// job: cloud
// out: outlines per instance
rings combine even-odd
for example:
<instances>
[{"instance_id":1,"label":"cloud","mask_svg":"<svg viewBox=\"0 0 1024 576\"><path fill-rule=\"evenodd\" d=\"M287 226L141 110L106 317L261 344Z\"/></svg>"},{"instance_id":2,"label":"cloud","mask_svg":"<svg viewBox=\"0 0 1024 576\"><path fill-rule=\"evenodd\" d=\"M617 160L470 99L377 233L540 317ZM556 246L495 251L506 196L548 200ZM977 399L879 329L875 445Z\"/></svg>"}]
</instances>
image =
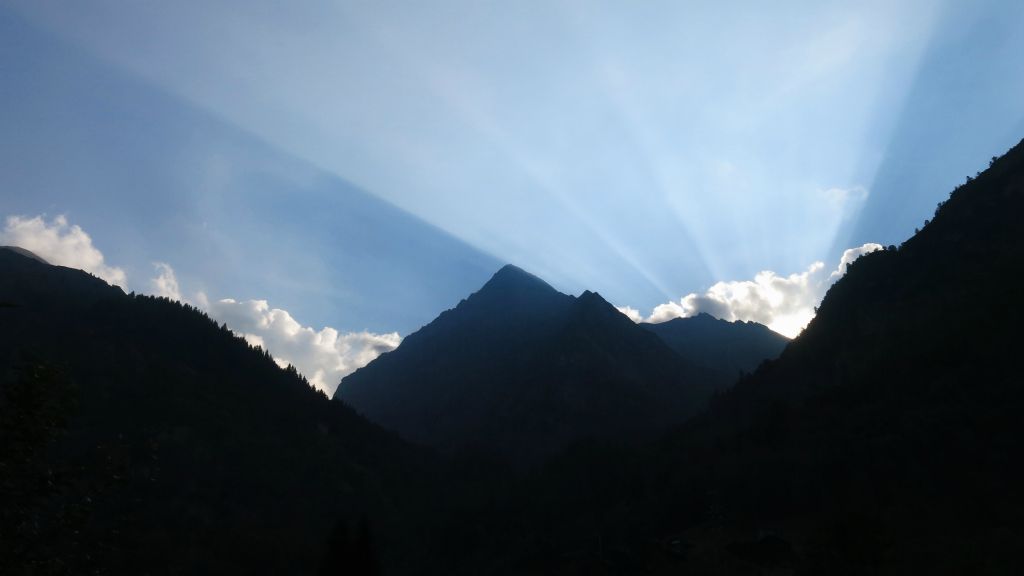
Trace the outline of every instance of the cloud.
<instances>
[{"instance_id":1,"label":"cloud","mask_svg":"<svg viewBox=\"0 0 1024 576\"><path fill-rule=\"evenodd\" d=\"M325 327L319 330L301 325L285 310L270 307L266 300L237 301L232 299L223 299L207 304L207 312L213 318L222 322L249 342L267 349L280 365L292 364L316 387L332 395L343 377L370 362L382 353L396 349L402 340L398 333L378 334L365 331L342 333L331 327Z\"/></svg>"},{"instance_id":2,"label":"cloud","mask_svg":"<svg viewBox=\"0 0 1024 576\"><path fill-rule=\"evenodd\" d=\"M880 244L868 243L861 246L845 250L841 258L839 267L830 274L830 285L843 276L846 272L849 265L858 258L863 255L883 248Z\"/></svg>"},{"instance_id":3,"label":"cloud","mask_svg":"<svg viewBox=\"0 0 1024 576\"><path fill-rule=\"evenodd\" d=\"M153 295L165 297L175 301L186 302L182 297L176 276L173 269L169 264L161 262L154 262L153 264L159 274L150 280L150 287Z\"/></svg>"},{"instance_id":4,"label":"cloud","mask_svg":"<svg viewBox=\"0 0 1024 576\"><path fill-rule=\"evenodd\" d=\"M200 290L194 297L194 302L212 318L225 324L252 345L268 350L280 367L292 365L316 387L331 396L344 376L369 363L382 353L395 349L402 341L398 333L378 334L365 331L342 333L329 326L319 330L301 325L286 310L270 307L267 300L255 300L237 301L231 298L212 301ZM158 274L149 281L152 294L183 302L190 302L183 296L173 268L165 262L154 262Z\"/></svg>"},{"instance_id":5,"label":"cloud","mask_svg":"<svg viewBox=\"0 0 1024 576\"><path fill-rule=\"evenodd\" d=\"M286 310L270 307L266 300L237 301L231 298L212 301L204 292L200 291L194 295L194 302L212 318L227 325L231 330L243 337L252 345L267 349L280 366L292 365L316 387L331 396L343 377L370 362L382 353L395 349L402 340L398 333L378 334L365 331L342 333L329 326L319 330L301 325ZM173 268L168 263L154 262L158 274L149 282L153 294L184 302L189 302L182 294Z\"/></svg>"},{"instance_id":6,"label":"cloud","mask_svg":"<svg viewBox=\"0 0 1024 576\"><path fill-rule=\"evenodd\" d=\"M343 333L329 326L318 330L300 325L286 310L271 308L266 300L237 301L229 298L211 302L204 292L195 292L195 302L213 318L226 324L250 343L267 349L281 367L291 364L315 386L332 395L342 377L367 364L382 353L396 348L402 340L398 333L378 334L364 331ZM69 225L65 216L59 215L49 223L41 216L29 217L9 216L0 235L0 245L15 245L31 251L52 264L81 269L123 288L127 287L126 275L123 269L105 264L103 254L93 246L90 236L77 225ZM148 282L151 294L187 303L172 266L164 262L153 262L157 274Z\"/></svg>"},{"instance_id":7,"label":"cloud","mask_svg":"<svg viewBox=\"0 0 1024 576\"><path fill-rule=\"evenodd\" d=\"M65 216L59 214L49 224L40 216L29 218L18 216L11 216L6 219L5 226L0 235L0 244L14 245L27 249L53 264L84 270L114 285L127 289L127 280L125 272L121 268L105 265L103 254L93 246L91 238L78 225L69 225Z\"/></svg>"},{"instance_id":8,"label":"cloud","mask_svg":"<svg viewBox=\"0 0 1024 576\"><path fill-rule=\"evenodd\" d=\"M831 285L844 275L850 263L862 255L882 248L880 244L868 243L843 252L839 265L833 270L827 270L822 262L814 262L803 272L782 276L772 271L763 271L757 274L753 280L717 282L702 294L691 293L676 301L669 302L656 306L646 321L655 323L662 322L678 317L689 317L701 313L707 313L718 318L731 321L739 320L759 322L784 335L793 337L800 333L814 315L814 307L819 303ZM627 306L619 309L636 321L640 314L631 314L625 310L636 312Z\"/></svg>"},{"instance_id":9,"label":"cloud","mask_svg":"<svg viewBox=\"0 0 1024 576\"><path fill-rule=\"evenodd\" d=\"M638 310L628 306L616 306L617 310L634 322L638 323L643 321L642 315Z\"/></svg>"}]
</instances>

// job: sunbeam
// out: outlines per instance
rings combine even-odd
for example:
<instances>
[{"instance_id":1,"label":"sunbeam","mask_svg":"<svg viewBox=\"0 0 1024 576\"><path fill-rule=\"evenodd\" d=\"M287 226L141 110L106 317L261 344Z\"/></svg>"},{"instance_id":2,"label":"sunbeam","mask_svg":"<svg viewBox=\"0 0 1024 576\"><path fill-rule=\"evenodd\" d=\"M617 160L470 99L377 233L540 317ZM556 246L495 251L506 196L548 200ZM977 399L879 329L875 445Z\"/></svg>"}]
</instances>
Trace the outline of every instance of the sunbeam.
<instances>
[{"instance_id":1,"label":"sunbeam","mask_svg":"<svg viewBox=\"0 0 1024 576\"><path fill-rule=\"evenodd\" d=\"M1018 271L1024 266L1024 0L705 1L537 0L126 1L0 0L0 574L475 574L1020 573L1024 477L1013 468L1024 432Z\"/></svg>"},{"instance_id":2,"label":"sunbeam","mask_svg":"<svg viewBox=\"0 0 1024 576\"><path fill-rule=\"evenodd\" d=\"M798 270L815 260L830 261L849 246L877 240L889 244L911 231L906 220L886 231L860 226L860 211L928 215L936 198L898 194L899 154L926 143L906 132L923 95L944 73L930 62L956 46L932 47L934 36L959 38L958 13L995 14L998 2L950 11L942 0L916 0L902 4L867 2L852 6L806 4L794 16L769 6L750 6L734 15L701 6L556 3L542 15L525 5L480 6L457 2L435 7L339 4L326 11L263 5L241 16L227 6L99 3L88 9L15 1L17 13L48 31L267 142L271 146L370 192L489 255L533 269L567 291L594 290L645 309L727 278L750 278L762 270ZM1009 103L1018 92L987 90L974 97ZM992 50L1005 50L994 37L1012 37L1009 24L993 29ZM938 167L935 177L951 183L954 170Z\"/></svg>"}]
</instances>

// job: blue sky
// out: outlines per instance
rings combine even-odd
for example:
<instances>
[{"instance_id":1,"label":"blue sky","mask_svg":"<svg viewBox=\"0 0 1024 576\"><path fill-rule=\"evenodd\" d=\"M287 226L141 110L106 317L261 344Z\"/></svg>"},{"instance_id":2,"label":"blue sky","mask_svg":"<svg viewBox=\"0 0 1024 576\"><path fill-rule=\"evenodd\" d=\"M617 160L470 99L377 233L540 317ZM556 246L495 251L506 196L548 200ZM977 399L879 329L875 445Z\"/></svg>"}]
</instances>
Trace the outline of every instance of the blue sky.
<instances>
[{"instance_id":1,"label":"blue sky","mask_svg":"<svg viewBox=\"0 0 1024 576\"><path fill-rule=\"evenodd\" d=\"M84 230L109 263L126 271L130 288L146 292L155 261L171 264L185 298L268 300L305 326L406 335L478 287L504 262L516 263L572 294L589 288L645 317L659 306L706 293L720 282L755 282L762 270L806 284L814 262L824 262L821 279L837 269L845 250L873 242L892 245L908 237L955 185L1024 136L1024 4L1015 1L793 2L701 2L347 2L303 4L271 2L48 2L0 2L0 217L64 217Z\"/></svg>"}]
</instances>

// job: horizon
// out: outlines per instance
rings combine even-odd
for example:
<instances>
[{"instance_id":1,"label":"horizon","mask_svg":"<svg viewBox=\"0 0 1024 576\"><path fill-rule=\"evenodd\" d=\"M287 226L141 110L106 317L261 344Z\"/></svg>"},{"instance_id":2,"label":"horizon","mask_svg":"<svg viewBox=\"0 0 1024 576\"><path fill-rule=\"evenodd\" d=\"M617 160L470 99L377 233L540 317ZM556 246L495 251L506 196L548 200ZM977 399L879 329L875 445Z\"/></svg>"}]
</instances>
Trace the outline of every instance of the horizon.
<instances>
[{"instance_id":1,"label":"horizon","mask_svg":"<svg viewBox=\"0 0 1024 576\"><path fill-rule=\"evenodd\" d=\"M326 389L477 289L504 263L514 263L569 295L594 290L635 321L659 321L706 312L723 319L758 321L787 336L798 335L822 297L857 255L908 239L954 187L1024 136L1023 4L997 0L965 4L923 0L892 6L876 1L849 8L796 2L787 11L751 6L739 14L667 4L638 7L553 5L546 9L449 3L423 7L337 5L330 11L246 4L147 6L100 2L87 8L16 0L0 6L0 65L6 76L0 102L6 111L0 136L0 244L19 244L53 263L81 268L123 288L193 303Z\"/></svg>"}]
</instances>

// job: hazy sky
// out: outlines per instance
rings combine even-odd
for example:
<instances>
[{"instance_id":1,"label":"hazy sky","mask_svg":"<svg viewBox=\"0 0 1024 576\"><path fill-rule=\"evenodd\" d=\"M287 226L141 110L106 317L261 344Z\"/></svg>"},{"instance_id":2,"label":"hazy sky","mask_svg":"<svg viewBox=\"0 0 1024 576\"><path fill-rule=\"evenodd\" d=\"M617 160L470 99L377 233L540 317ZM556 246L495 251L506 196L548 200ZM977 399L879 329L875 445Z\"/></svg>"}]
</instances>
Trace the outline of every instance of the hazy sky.
<instances>
[{"instance_id":1,"label":"hazy sky","mask_svg":"<svg viewBox=\"0 0 1024 576\"><path fill-rule=\"evenodd\" d=\"M902 242L960 182L1024 136L1024 3L1018 1L700 2L133 2L0 1L0 217L39 218L52 229L58 215L83 229L108 264L124 270L130 289L148 292L155 262L169 263L187 300L270 301L305 326L406 335L479 286L504 262L516 263L572 294L589 288L646 316L657 306L709 291L718 282L809 274L817 261L826 279L848 248Z\"/></svg>"}]
</instances>

